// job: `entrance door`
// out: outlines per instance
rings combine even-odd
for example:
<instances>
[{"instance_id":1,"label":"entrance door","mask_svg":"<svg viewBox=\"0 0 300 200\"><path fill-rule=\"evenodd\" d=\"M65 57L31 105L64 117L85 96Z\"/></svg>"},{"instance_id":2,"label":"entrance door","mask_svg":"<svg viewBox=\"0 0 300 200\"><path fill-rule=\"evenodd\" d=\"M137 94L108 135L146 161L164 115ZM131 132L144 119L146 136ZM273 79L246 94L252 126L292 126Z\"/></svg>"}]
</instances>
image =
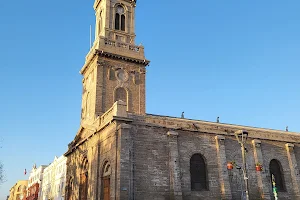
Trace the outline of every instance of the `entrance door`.
<instances>
[{"instance_id":1,"label":"entrance door","mask_svg":"<svg viewBox=\"0 0 300 200\"><path fill-rule=\"evenodd\" d=\"M87 173L85 173L81 174L80 182L81 180L80 187L80 192L79 190L80 196L80 200L87 200L87 185L88 187L87 183L88 183Z\"/></svg>"},{"instance_id":2,"label":"entrance door","mask_svg":"<svg viewBox=\"0 0 300 200\"><path fill-rule=\"evenodd\" d=\"M104 200L110 200L110 177L107 177L103 178L103 187L104 195L103 193Z\"/></svg>"}]
</instances>

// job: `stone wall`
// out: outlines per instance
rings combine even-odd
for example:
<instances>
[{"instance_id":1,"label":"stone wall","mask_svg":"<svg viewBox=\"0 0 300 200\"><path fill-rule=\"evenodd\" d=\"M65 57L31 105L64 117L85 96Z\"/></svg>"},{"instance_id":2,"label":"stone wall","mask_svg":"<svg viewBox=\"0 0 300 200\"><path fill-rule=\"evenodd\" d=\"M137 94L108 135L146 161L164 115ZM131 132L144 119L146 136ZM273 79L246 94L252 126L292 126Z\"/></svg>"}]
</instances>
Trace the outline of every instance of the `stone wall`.
<instances>
[{"instance_id":1,"label":"stone wall","mask_svg":"<svg viewBox=\"0 0 300 200\"><path fill-rule=\"evenodd\" d=\"M169 127L164 119L159 117L151 120L155 123L146 123L147 119L137 119L131 124L130 132L134 145L130 147L134 152L134 193L135 199L240 199L244 181L242 171L236 168L232 170L227 170L227 162L231 161L235 161L238 166L242 166L241 148L234 135L223 131L223 134L206 131L206 132L186 130L173 127L182 119L174 119ZM258 138L249 137L245 146L247 150L246 155L247 159L248 179L250 199L273 199L270 173L269 166L271 160L276 159L282 164L284 180L286 192L279 192L279 199L298 199L299 191L296 186L299 184L299 171L297 165L300 161L299 150L299 146L292 146L286 141L277 141L267 138ZM194 153L200 153L205 157L207 168L207 172L209 183L209 191L191 191L190 168L190 159ZM259 162L263 164L263 171L259 172L255 171L255 164ZM288 138L288 134L297 137L292 133L284 133L284 138ZM190 121L185 124L181 124L182 127L189 127ZM273 139L272 132L267 134ZM222 126L221 124L212 123L215 125ZM170 131L174 133L170 135ZM176 160L177 164L173 164Z\"/></svg>"},{"instance_id":2,"label":"stone wall","mask_svg":"<svg viewBox=\"0 0 300 200\"><path fill-rule=\"evenodd\" d=\"M67 171L66 200L70 195L70 191L75 199L79 199L79 192L80 176L82 172L83 164L84 160L88 160L88 186L88 199L100 199L102 193L101 188L102 187L101 183L102 183L101 179L105 162L109 162L113 173L111 173L112 187L110 192L112 198L115 197L116 193L114 181L119 175L115 173L118 166L119 159L116 159L116 136L117 125L113 123L107 127L103 130L97 133L83 143L67 154ZM73 183L73 188L70 188L70 184L71 180ZM119 158L119 153L117 155Z\"/></svg>"},{"instance_id":3,"label":"stone wall","mask_svg":"<svg viewBox=\"0 0 300 200\"><path fill-rule=\"evenodd\" d=\"M145 114L145 65L129 62L122 60L107 58L103 56L95 55L93 59L89 62L88 67L82 72L84 77L83 76L82 113L82 119L87 120L94 120L99 115L101 115L111 108L115 100L116 88L125 88L127 95L126 103L127 105L127 111L138 114Z\"/></svg>"},{"instance_id":4,"label":"stone wall","mask_svg":"<svg viewBox=\"0 0 300 200\"><path fill-rule=\"evenodd\" d=\"M99 58L99 63L97 69L98 74L97 77L97 92L96 107L98 111L101 108L102 113L107 110L112 106L115 101L114 97L116 89L120 87L124 88L126 90L128 97L126 104L127 104L127 110L132 113L141 114L145 114L145 67L142 65L120 61L104 58ZM120 75L120 71L124 72Z\"/></svg>"},{"instance_id":5,"label":"stone wall","mask_svg":"<svg viewBox=\"0 0 300 200\"><path fill-rule=\"evenodd\" d=\"M282 167L285 186L285 192L279 192L279 199L299 199L299 170L298 165L300 157L299 136L294 133L281 132L282 138L278 138L280 132L269 130L238 126L181 119L158 116L127 115L126 108L121 101L113 105L112 110L99 118L99 129L88 129L82 128L78 136L84 136L81 142L77 141L76 148L69 148L73 151L68 152L68 165L67 176L68 180L74 180L74 196L78 198L79 181L83 160L87 159L89 163L89 182L88 199L102 199L103 192L102 187L102 177L104 163L109 162L111 169L110 195L112 199L161 200L227 199L240 199L244 183L242 171L237 167L242 167L241 147L232 133L238 129L249 130L249 137L245 145L246 151L250 199L272 199L271 180L269 165L272 159L278 160ZM207 167L208 191L191 191L190 160L193 154L201 154L204 158ZM227 164L233 160L237 166L232 170L227 170ZM263 170L259 172L254 169L257 162L263 164Z\"/></svg>"}]
</instances>

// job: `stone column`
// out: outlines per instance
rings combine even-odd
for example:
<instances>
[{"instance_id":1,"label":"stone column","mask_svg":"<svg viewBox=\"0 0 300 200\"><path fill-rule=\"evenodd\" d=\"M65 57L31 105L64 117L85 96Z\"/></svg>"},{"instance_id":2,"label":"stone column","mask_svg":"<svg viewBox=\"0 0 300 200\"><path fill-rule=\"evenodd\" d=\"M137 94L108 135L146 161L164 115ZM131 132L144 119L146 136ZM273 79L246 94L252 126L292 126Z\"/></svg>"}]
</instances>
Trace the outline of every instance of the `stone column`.
<instances>
[{"instance_id":1,"label":"stone column","mask_svg":"<svg viewBox=\"0 0 300 200\"><path fill-rule=\"evenodd\" d=\"M179 158L178 141L178 133L174 131L170 131L167 133L169 137L169 150L170 148L169 157L169 161L170 181L170 199L175 200L182 200L182 195L181 180L180 173L181 175L180 168Z\"/></svg>"},{"instance_id":2,"label":"stone column","mask_svg":"<svg viewBox=\"0 0 300 200\"><path fill-rule=\"evenodd\" d=\"M218 164L219 176L220 182L222 199L224 200L228 200L233 198L232 197L230 185L228 172L227 167L227 163L225 147L225 137L221 135L217 135L216 137L215 135L217 152Z\"/></svg>"},{"instance_id":3,"label":"stone column","mask_svg":"<svg viewBox=\"0 0 300 200\"><path fill-rule=\"evenodd\" d=\"M289 165L291 174L292 184L294 192L294 198L296 199L300 199L300 183L299 170L298 168L296 159L294 149L294 145L290 143L287 143L285 146L286 148Z\"/></svg>"},{"instance_id":4,"label":"stone column","mask_svg":"<svg viewBox=\"0 0 300 200\"><path fill-rule=\"evenodd\" d=\"M263 160L263 158L261 148L261 141L256 139L255 139L253 140L252 141L253 151L254 155L254 159L255 163L261 163L263 167L263 171L256 171L257 182L260 194L260 197L265 200L270 200L271 198L269 187L270 183L267 177L267 173L264 168L268 165L264 165Z\"/></svg>"}]
</instances>

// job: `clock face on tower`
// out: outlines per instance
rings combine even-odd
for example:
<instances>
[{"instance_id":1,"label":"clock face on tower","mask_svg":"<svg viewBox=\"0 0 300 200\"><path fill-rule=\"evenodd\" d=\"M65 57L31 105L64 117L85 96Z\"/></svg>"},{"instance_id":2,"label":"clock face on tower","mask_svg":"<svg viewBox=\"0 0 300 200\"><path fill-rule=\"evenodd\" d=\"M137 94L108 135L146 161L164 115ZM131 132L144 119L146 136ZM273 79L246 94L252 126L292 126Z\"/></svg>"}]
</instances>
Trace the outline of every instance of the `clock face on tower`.
<instances>
[{"instance_id":1,"label":"clock face on tower","mask_svg":"<svg viewBox=\"0 0 300 200\"><path fill-rule=\"evenodd\" d=\"M117 76L118 80L122 81L123 82L127 81L129 76L128 75L128 74L125 70L121 69L117 71Z\"/></svg>"}]
</instances>

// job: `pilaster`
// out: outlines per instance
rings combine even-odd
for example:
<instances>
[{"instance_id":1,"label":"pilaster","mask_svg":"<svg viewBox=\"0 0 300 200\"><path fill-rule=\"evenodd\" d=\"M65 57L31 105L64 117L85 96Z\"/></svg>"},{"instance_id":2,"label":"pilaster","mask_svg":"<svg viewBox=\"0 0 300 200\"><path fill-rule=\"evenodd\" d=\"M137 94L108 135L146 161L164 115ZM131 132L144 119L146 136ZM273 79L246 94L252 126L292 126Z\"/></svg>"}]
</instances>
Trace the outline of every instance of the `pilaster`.
<instances>
[{"instance_id":1,"label":"pilaster","mask_svg":"<svg viewBox=\"0 0 300 200\"><path fill-rule=\"evenodd\" d=\"M295 197L294 195L295 200L300 198L300 183L299 170L298 168L296 159L294 149L294 145L290 143L287 143L285 146L286 148L289 165L291 174L292 184L293 189Z\"/></svg>"},{"instance_id":2,"label":"pilaster","mask_svg":"<svg viewBox=\"0 0 300 200\"><path fill-rule=\"evenodd\" d=\"M268 187L270 184L267 178L267 175L265 170L263 168L263 171L256 171L257 182L261 198L265 200L269 200L271 199L270 192ZM264 162L263 164L263 159L261 147L261 141L256 139L252 140L253 151L254 155L254 159L255 163L260 163L265 167Z\"/></svg>"},{"instance_id":3,"label":"pilaster","mask_svg":"<svg viewBox=\"0 0 300 200\"><path fill-rule=\"evenodd\" d=\"M122 200L125 199L134 199L134 155L133 142L131 130L132 126L128 124L124 123L123 123L119 125L120 137L119 154L118 158L120 163L119 165L118 174L118 178L119 182L117 184L117 190L118 196L117 194L118 199Z\"/></svg>"},{"instance_id":4,"label":"pilaster","mask_svg":"<svg viewBox=\"0 0 300 200\"><path fill-rule=\"evenodd\" d=\"M166 134L168 134L169 140L169 146L170 150L169 155L169 161L170 181L170 195L172 200L182 200L182 192L180 174L180 166L179 159L178 140L178 133L174 131L170 131Z\"/></svg>"},{"instance_id":5,"label":"pilaster","mask_svg":"<svg viewBox=\"0 0 300 200\"><path fill-rule=\"evenodd\" d=\"M105 67L103 62L101 63L97 63L96 74L96 81L97 79L96 86L96 103L95 107L96 111L95 114L98 115L102 115L105 111L105 105L103 99L103 88L105 80L103 77L104 77L104 69Z\"/></svg>"},{"instance_id":6,"label":"pilaster","mask_svg":"<svg viewBox=\"0 0 300 200\"><path fill-rule=\"evenodd\" d=\"M233 199L232 198L231 190L230 186L229 177L227 169L227 163L225 147L225 137L220 135L218 135L215 137L216 141L217 155L218 161L219 179L220 182L222 199L225 200Z\"/></svg>"}]
</instances>

